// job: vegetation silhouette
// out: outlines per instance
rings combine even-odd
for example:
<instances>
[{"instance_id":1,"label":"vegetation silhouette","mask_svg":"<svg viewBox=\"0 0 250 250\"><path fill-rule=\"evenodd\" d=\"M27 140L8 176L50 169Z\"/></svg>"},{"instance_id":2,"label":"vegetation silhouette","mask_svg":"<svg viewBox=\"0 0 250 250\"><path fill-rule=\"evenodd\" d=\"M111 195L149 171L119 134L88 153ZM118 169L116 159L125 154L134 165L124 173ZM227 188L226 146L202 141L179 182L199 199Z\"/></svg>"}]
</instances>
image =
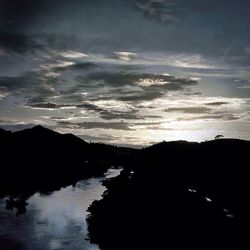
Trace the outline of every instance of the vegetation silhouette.
<instances>
[{"instance_id":1,"label":"vegetation silhouette","mask_svg":"<svg viewBox=\"0 0 250 250\"><path fill-rule=\"evenodd\" d=\"M222 139L200 143L192 143L183 141L175 142L165 142L140 150L135 158L125 166L120 176L103 183L108 189L102 200L94 202L89 209L91 214L88 218L89 234L92 243L97 243L102 250L149 249L213 249L217 248L226 249L245 249L249 244L248 235L249 209L248 198L250 189L249 174L249 162L250 142L246 141L230 139Z\"/></svg>"},{"instance_id":2,"label":"vegetation silhouette","mask_svg":"<svg viewBox=\"0 0 250 250\"><path fill-rule=\"evenodd\" d=\"M0 198L10 194L9 205L14 204L13 200L20 200L16 197L28 197L35 192L47 193L59 189L64 186L73 185L78 181L85 178L103 175L111 165L118 165L118 159L125 158L133 149L120 148L103 144L95 143L88 143L78 137L71 134L61 134L38 125L30 129L19 131L14 133L0 129L1 174L0 177Z\"/></svg>"},{"instance_id":3,"label":"vegetation silhouette","mask_svg":"<svg viewBox=\"0 0 250 250\"><path fill-rule=\"evenodd\" d=\"M0 183L0 197L10 196L6 201L6 207L10 209L17 208L17 214L25 212L26 199L35 192L47 193L67 185L71 185L84 178L102 175L111 166L122 166L123 170L118 177L106 180L104 184L107 188L102 200L93 202L89 209L88 225L90 241L99 245L102 250L153 249L171 249L188 248L196 249L227 248L244 249L248 244L248 233L249 211L248 198L250 189L249 174L249 163L250 141L219 138L221 139L199 143L182 141L170 142L164 142L142 149L132 149L101 144L88 143L71 134L60 134L39 125L33 128L13 133L0 129L1 170Z\"/></svg>"},{"instance_id":4,"label":"vegetation silhouette","mask_svg":"<svg viewBox=\"0 0 250 250\"><path fill-rule=\"evenodd\" d=\"M223 135L217 135L216 134L215 139L220 139L224 137Z\"/></svg>"}]
</instances>

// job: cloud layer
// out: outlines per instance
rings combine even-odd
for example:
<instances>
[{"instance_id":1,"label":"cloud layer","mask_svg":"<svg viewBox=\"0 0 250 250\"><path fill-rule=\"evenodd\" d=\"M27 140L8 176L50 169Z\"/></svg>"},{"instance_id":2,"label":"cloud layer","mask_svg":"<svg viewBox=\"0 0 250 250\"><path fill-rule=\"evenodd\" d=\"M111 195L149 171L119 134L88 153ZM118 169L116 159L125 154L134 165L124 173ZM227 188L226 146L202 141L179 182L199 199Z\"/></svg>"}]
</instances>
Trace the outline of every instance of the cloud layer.
<instances>
[{"instance_id":1,"label":"cloud layer","mask_svg":"<svg viewBox=\"0 0 250 250\"><path fill-rule=\"evenodd\" d=\"M230 0L189 0L119 0L115 1L107 0L104 5L100 0L89 1L73 0L38 1L1 0L0 8L0 125L6 128L15 129L27 127L39 123L64 132L70 132L97 140L98 136L111 143L136 144L175 139L202 140L212 138L217 134L221 134L249 139L250 106L249 67L250 60L249 45L250 40L249 19L250 4L243 0L236 1Z\"/></svg>"}]
</instances>

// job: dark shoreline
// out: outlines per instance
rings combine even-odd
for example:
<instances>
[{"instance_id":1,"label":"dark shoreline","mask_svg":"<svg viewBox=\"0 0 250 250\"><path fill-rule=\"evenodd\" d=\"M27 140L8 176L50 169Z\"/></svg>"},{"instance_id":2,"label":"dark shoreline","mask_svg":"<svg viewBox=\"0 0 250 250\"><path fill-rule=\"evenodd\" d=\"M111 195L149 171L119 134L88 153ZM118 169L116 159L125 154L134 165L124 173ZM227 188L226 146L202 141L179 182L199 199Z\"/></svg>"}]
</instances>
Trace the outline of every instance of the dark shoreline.
<instances>
[{"instance_id":1,"label":"dark shoreline","mask_svg":"<svg viewBox=\"0 0 250 250\"><path fill-rule=\"evenodd\" d=\"M173 142L159 144L142 150L136 161L130 163L129 167L125 167L120 176L103 183L108 188L102 200L93 202L89 209L91 214L88 218L88 229L91 242L99 245L102 250L149 249L180 249L184 246L188 249L213 249L219 247L223 249L230 248L239 249L248 245L248 236L247 232L249 204L247 198L250 190L249 175L249 162L250 142L237 140L224 139L201 143Z\"/></svg>"},{"instance_id":2,"label":"dark shoreline","mask_svg":"<svg viewBox=\"0 0 250 250\"><path fill-rule=\"evenodd\" d=\"M112 166L116 166L120 160L133 152L133 149L120 148L99 143L88 143L81 139L71 134L61 134L40 126L35 127L16 132L11 132L0 129L1 174L0 177L0 198L8 196L7 207L15 207L24 210L26 199L36 192L45 193L49 193L69 185L73 185L80 180L92 177L100 177Z\"/></svg>"},{"instance_id":3,"label":"dark shoreline","mask_svg":"<svg viewBox=\"0 0 250 250\"><path fill-rule=\"evenodd\" d=\"M9 195L7 206L17 207L21 212L25 212L25 200L35 192L48 193L86 178L101 176L112 166L122 166L123 170L118 177L103 182L107 189L100 201L94 201L89 208L88 227L90 241L99 245L102 250L148 249L167 248L173 245L179 250L184 241L186 248L201 249L220 247L233 247L238 248L246 243L248 215L249 207L247 198L250 190L249 173L249 163L250 141L231 139L221 139L199 143L185 142L187 141L164 142L142 149L133 149L95 143L88 143L71 134L60 134L40 126L36 127L13 133L0 129L1 168L0 185L0 198Z\"/></svg>"}]
</instances>

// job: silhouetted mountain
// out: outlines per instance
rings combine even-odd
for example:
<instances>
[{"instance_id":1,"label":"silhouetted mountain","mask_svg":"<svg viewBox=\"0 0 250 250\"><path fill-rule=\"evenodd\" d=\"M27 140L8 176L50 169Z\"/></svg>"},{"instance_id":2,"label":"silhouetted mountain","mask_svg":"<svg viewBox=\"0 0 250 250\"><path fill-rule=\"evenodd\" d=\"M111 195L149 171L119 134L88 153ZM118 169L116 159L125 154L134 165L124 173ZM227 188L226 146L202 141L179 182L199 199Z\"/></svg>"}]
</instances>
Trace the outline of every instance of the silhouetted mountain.
<instances>
[{"instance_id":1,"label":"silhouetted mountain","mask_svg":"<svg viewBox=\"0 0 250 250\"><path fill-rule=\"evenodd\" d=\"M1 172L0 183L0 195L13 194L33 193L35 191L41 191L45 192L59 188L62 186L72 184L84 178L103 174L109 167L117 161L117 157L120 158L120 152L124 150L115 147L102 144L90 144L86 142L78 137L71 134L61 134L41 126L35 126L35 127L12 133L0 129Z\"/></svg>"},{"instance_id":2,"label":"silhouetted mountain","mask_svg":"<svg viewBox=\"0 0 250 250\"><path fill-rule=\"evenodd\" d=\"M246 141L230 139L221 139L213 141L200 143L191 143L183 141L175 142L163 142L141 150L139 156L127 165L120 176L112 180L106 181L105 184L108 189L102 200L94 202L90 208L91 215L88 219L90 236L91 241L100 245L102 250L125 249L204 249L225 248L243 249L244 244L248 244L248 224L249 212L248 197L250 189L249 174L249 162L250 142Z\"/></svg>"},{"instance_id":3,"label":"silhouetted mountain","mask_svg":"<svg viewBox=\"0 0 250 250\"><path fill-rule=\"evenodd\" d=\"M5 129L0 128L0 137L7 136L11 133L8 131L3 130Z\"/></svg>"},{"instance_id":4,"label":"silhouetted mountain","mask_svg":"<svg viewBox=\"0 0 250 250\"><path fill-rule=\"evenodd\" d=\"M249 163L250 141L230 139L221 139L200 143L194 143L182 141L172 142L164 142L139 150L124 148L102 144L90 144L71 134L61 134L40 126L13 133L0 129L1 174L0 179L0 195L12 194L7 201L7 207L18 207L21 214L25 212L26 198L35 191L48 192L59 188L63 186L73 184L84 178L100 175L112 166L124 166L121 175L104 183L108 190L102 200L94 202L90 208L91 215L88 219L90 236L91 241L100 245L102 250L153 249L176 249L183 248L202 249L226 248L243 249L243 244L248 243L248 225L249 211L248 198L250 189L249 174Z\"/></svg>"}]
</instances>

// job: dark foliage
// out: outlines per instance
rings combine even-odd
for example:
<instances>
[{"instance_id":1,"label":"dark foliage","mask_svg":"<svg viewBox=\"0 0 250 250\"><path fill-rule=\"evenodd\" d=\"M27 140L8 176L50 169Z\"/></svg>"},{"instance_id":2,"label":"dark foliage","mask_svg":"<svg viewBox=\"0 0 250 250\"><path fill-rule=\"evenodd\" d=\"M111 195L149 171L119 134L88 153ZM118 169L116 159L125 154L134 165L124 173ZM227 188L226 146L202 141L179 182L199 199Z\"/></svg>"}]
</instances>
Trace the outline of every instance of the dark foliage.
<instances>
[{"instance_id":1,"label":"dark foliage","mask_svg":"<svg viewBox=\"0 0 250 250\"><path fill-rule=\"evenodd\" d=\"M46 193L67 185L73 184L84 178L101 175L112 166L123 166L123 170L120 176L103 182L108 189L102 200L94 202L89 209L91 213L88 219L90 237L91 241L100 245L102 250L153 249L181 249L185 248L200 249L230 248L241 249L246 248L248 232L249 212L248 198L250 189L249 174L249 163L250 141L223 139L200 143L191 143L183 141L173 142L164 142L139 150L106 145L88 143L71 134L60 134L40 126L36 127L13 133L0 129L1 168L0 185L0 196L10 195L6 202L6 208L17 207L19 214L24 213L27 197L37 191Z\"/></svg>"},{"instance_id":2,"label":"dark foliage","mask_svg":"<svg viewBox=\"0 0 250 250\"><path fill-rule=\"evenodd\" d=\"M102 144L90 144L71 134L61 134L40 126L36 126L31 129L27 129L13 133L0 129L0 142L1 162L0 169L1 173L0 178L0 196L13 195L15 200L21 197L27 197L37 191L46 193L60 188L67 185L73 184L84 178L103 175L112 164L117 164L117 159L123 157L132 150L118 148L114 146L110 146Z\"/></svg>"},{"instance_id":3,"label":"dark foliage","mask_svg":"<svg viewBox=\"0 0 250 250\"><path fill-rule=\"evenodd\" d=\"M222 139L203 143L173 142L164 142L142 150L139 156L127 165L120 176L104 183L108 189L102 200L94 202L90 208L91 215L88 219L90 236L92 242L99 244L102 250L143 249L243 249L248 241L248 217L249 210L248 199L250 187L249 176L249 162L250 142L238 140Z\"/></svg>"}]
</instances>

